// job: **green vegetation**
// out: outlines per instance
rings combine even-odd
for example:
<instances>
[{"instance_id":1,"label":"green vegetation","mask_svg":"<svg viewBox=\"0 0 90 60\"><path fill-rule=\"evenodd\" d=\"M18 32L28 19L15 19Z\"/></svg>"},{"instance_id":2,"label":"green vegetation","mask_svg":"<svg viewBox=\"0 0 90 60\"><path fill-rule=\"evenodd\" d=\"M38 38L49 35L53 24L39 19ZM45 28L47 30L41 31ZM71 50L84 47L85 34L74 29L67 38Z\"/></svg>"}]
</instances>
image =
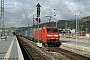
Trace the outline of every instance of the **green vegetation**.
<instances>
[{"instance_id":1,"label":"green vegetation","mask_svg":"<svg viewBox=\"0 0 90 60\"><path fill-rule=\"evenodd\" d=\"M76 20L59 20L57 23L58 24L58 28L61 29L65 29L66 27L66 21L67 23L67 28L75 29L76 27ZM90 25L90 16L86 16L88 17L84 17L80 19L77 19L78 22L79 20L79 29L81 29L81 24L82 26L83 24L83 28L82 29L85 30L87 26L88 30L90 29L89 27ZM35 25L31 27L26 28L28 27L20 27L18 30L17 28L17 32L19 32L32 28L37 28L37 25ZM42 27L50 23L47 22L45 23L40 24L40 27ZM50 22L51 25L55 26L56 25L56 22Z\"/></svg>"},{"instance_id":2,"label":"green vegetation","mask_svg":"<svg viewBox=\"0 0 90 60\"><path fill-rule=\"evenodd\" d=\"M54 54L49 53L49 55L50 55L56 60L65 60L65 59L58 56Z\"/></svg>"},{"instance_id":3,"label":"green vegetation","mask_svg":"<svg viewBox=\"0 0 90 60\"><path fill-rule=\"evenodd\" d=\"M66 22L67 24L67 28L75 29L76 27L76 20L59 20L57 23L58 24L58 28L61 29L65 29L66 27ZM78 22L79 20L79 27L80 29L82 24L83 26L83 30L87 29L86 28L86 26L89 30L90 22L90 16L86 16L88 17L84 17L80 19L77 19ZM51 25L55 26L56 25L56 22L50 22ZM49 23L44 23L39 25L41 26L40 27L44 26L45 25ZM33 27L34 27L34 26L33 25Z\"/></svg>"}]
</instances>

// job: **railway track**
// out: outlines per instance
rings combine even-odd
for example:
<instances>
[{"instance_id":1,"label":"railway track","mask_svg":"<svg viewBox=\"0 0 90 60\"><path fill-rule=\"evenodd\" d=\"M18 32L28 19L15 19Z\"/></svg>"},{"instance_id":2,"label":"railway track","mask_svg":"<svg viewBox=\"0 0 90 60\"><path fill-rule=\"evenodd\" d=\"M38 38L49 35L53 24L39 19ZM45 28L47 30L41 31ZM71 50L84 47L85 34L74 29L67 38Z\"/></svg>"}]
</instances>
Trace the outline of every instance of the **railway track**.
<instances>
[{"instance_id":1,"label":"railway track","mask_svg":"<svg viewBox=\"0 0 90 60\"><path fill-rule=\"evenodd\" d=\"M22 40L19 36L17 36L20 43L24 48L24 49L29 57L30 59L27 60L52 60L52 59L46 56L39 51L29 44L29 42L27 41Z\"/></svg>"},{"instance_id":2,"label":"railway track","mask_svg":"<svg viewBox=\"0 0 90 60\"><path fill-rule=\"evenodd\" d=\"M45 50L49 52L55 52L66 57L67 58L71 60L90 60L90 57L88 57L75 53L61 48L53 47L44 47L46 48L41 48L41 51L42 49L45 53ZM26 38L26 37L25 36L25 38ZM28 38L27 37L27 39L28 39ZM30 39L30 38L29 37L29 39ZM60 57L61 57L61 56L60 55Z\"/></svg>"},{"instance_id":3,"label":"railway track","mask_svg":"<svg viewBox=\"0 0 90 60\"><path fill-rule=\"evenodd\" d=\"M90 57L88 57L75 53L61 48L50 47L48 48L47 48L49 52L57 52L63 55L64 56L65 56L71 60L90 60Z\"/></svg>"}]
</instances>

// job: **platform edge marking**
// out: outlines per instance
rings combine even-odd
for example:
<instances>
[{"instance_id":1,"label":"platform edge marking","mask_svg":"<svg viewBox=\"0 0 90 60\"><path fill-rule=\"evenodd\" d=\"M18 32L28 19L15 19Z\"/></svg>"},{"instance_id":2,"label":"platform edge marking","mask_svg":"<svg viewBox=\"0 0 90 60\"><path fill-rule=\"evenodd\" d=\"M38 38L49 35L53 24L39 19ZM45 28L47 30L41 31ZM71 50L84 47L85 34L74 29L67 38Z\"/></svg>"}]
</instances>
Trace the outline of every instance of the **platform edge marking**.
<instances>
[{"instance_id":1,"label":"platform edge marking","mask_svg":"<svg viewBox=\"0 0 90 60\"><path fill-rule=\"evenodd\" d=\"M17 40L17 37L16 39L18 52L18 60L24 60L24 58L20 48L19 44Z\"/></svg>"},{"instance_id":2,"label":"platform edge marking","mask_svg":"<svg viewBox=\"0 0 90 60\"><path fill-rule=\"evenodd\" d=\"M12 49L13 41L14 43L14 37L11 43L7 52L3 60L8 60Z\"/></svg>"}]
</instances>

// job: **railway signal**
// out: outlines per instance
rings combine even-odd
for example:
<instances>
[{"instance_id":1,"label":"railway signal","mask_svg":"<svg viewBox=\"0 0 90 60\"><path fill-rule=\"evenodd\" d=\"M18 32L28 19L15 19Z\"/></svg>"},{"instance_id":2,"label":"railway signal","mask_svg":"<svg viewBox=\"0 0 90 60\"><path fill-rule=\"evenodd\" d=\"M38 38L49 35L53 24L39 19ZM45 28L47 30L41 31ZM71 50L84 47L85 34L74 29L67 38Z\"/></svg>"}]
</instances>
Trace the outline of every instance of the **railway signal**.
<instances>
[{"instance_id":1,"label":"railway signal","mask_svg":"<svg viewBox=\"0 0 90 60\"><path fill-rule=\"evenodd\" d=\"M36 21L40 23L40 21L41 23L40 18L36 18Z\"/></svg>"},{"instance_id":2,"label":"railway signal","mask_svg":"<svg viewBox=\"0 0 90 60\"><path fill-rule=\"evenodd\" d=\"M39 3L36 5L37 9L37 16L36 20L39 24L41 22L39 16L40 18L40 7L41 7Z\"/></svg>"},{"instance_id":3,"label":"railway signal","mask_svg":"<svg viewBox=\"0 0 90 60\"><path fill-rule=\"evenodd\" d=\"M39 19L40 15L40 7L41 7L39 3L36 5L37 9L37 16L36 20L38 23L38 31L39 29L40 17ZM42 43L39 42L39 38L38 39L38 44L36 44L40 47L42 47ZM39 37L39 33L41 32L38 32L38 37Z\"/></svg>"},{"instance_id":4,"label":"railway signal","mask_svg":"<svg viewBox=\"0 0 90 60\"><path fill-rule=\"evenodd\" d=\"M36 5L37 9L37 17L40 17L40 7L41 7L39 3Z\"/></svg>"}]
</instances>

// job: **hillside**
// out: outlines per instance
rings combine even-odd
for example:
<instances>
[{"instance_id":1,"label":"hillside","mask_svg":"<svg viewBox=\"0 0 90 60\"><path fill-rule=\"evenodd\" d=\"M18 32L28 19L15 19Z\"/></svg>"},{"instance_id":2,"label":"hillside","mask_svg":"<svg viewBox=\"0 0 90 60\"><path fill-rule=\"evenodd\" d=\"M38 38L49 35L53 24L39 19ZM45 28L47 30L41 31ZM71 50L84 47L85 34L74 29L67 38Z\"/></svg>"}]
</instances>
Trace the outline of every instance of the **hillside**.
<instances>
[{"instance_id":1,"label":"hillside","mask_svg":"<svg viewBox=\"0 0 90 60\"><path fill-rule=\"evenodd\" d=\"M76 20L59 20L57 23L59 29L65 29L67 25L67 28L73 29L77 28L76 27ZM84 17L80 19L77 19L77 21L79 21L78 25L77 26L80 26L78 27L80 31L82 27L82 31L83 29L85 31L87 27L87 31L88 30L90 29L89 25L90 27L90 16L86 16L88 17ZM20 32L22 29L22 31L28 29L25 27L23 27L16 30ZM40 27L42 27L48 24L48 23L49 22L40 24ZM51 25L55 26L56 24L56 22L50 22ZM31 28L37 28L37 25L30 27L29 26L29 30Z\"/></svg>"},{"instance_id":2,"label":"hillside","mask_svg":"<svg viewBox=\"0 0 90 60\"><path fill-rule=\"evenodd\" d=\"M65 29L67 25L67 28L75 29L76 28L76 24L76 20L59 20L57 23L58 24L58 28L61 29ZM82 29L85 30L87 27L89 30L90 22L90 16L86 16L88 17L84 17L80 19L77 19L78 22L77 23L78 23L77 26L79 26L79 30L80 29L82 25ZM56 22L51 22L50 24L54 25L55 27L56 23ZM44 23L39 26L43 26L47 24L48 23Z\"/></svg>"}]
</instances>

